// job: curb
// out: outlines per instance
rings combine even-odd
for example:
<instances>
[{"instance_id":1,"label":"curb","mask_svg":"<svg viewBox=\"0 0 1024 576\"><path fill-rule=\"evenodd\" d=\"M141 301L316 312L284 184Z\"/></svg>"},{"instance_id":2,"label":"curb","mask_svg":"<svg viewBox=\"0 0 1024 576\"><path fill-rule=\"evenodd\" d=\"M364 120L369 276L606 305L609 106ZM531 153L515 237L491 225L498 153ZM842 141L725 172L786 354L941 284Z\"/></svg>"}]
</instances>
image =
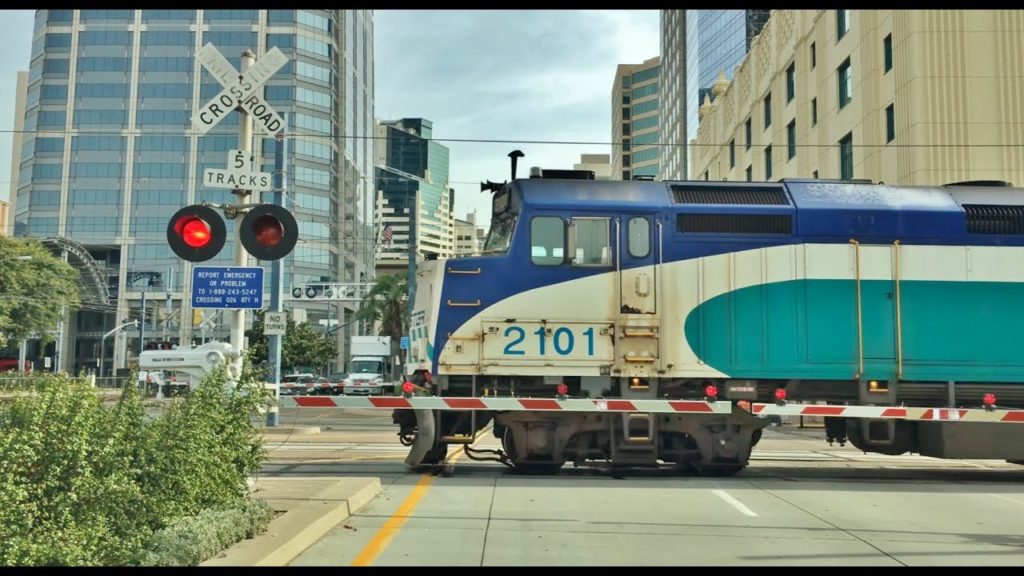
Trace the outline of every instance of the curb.
<instances>
[{"instance_id":1,"label":"curb","mask_svg":"<svg viewBox=\"0 0 1024 576\"><path fill-rule=\"evenodd\" d=\"M251 539L240 542L231 547L221 556L202 562L199 566L285 566L343 521L374 499L382 490L379 478L343 478L309 497L271 522L266 532ZM266 499L273 500L274 496L267 494Z\"/></svg>"},{"instance_id":2,"label":"curb","mask_svg":"<svg viewBox=\"0 0 1024 576\"><path fill-rule=\"evenodd\" d=\"M278 426L276 427L262 427L258 430L263 434L267 434L271 435L280 434L307 435L320 434L321 430L319 426L292 426L284 427Z\"/></svg>"}]
</instances>

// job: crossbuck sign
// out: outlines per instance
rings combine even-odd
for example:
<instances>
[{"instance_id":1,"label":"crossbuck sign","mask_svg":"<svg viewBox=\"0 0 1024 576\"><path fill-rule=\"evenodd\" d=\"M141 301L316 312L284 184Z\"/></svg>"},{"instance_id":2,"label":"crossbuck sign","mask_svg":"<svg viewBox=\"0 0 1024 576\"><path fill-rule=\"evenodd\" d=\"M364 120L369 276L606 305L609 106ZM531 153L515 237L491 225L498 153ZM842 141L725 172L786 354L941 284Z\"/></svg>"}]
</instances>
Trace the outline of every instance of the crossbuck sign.
<instances>
[{"instance_id":1,"label":"crossbuck sign","mask_svg":"<svg viewBox=\"0 0 1024 576\"><path fill-rule=\"evenodd\" d=\"M288 58L276 47L272 48L243 74L239 74L233 66L211 43L207 43L196 53L200 62L224 88L220 93L195 112L192 118L192 125L201 134L205 134L232 111L239 106L252 117L257 125L270 135L276 135L283 127L283 122L281 118L262 97L258 90L266 81L287 62Z\"/></svg>"}]
</instances>

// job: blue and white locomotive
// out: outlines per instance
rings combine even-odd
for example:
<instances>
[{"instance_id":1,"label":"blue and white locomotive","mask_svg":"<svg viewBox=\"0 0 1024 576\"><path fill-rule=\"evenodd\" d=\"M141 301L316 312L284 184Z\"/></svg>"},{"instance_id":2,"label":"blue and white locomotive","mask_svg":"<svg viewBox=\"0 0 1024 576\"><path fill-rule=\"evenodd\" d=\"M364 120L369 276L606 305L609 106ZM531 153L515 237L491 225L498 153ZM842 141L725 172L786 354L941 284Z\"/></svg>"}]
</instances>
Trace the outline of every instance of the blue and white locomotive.
<instances>
[{"instance_id":1,"label":"blue and white locomotive","mask_svg":"<svg viewBox=\"0 0 1024 576\"><path fill-rule=\"evenodd\" d=\"M780 389L789 400L846 405L980 406L983 393L997 394L1001 406L1024 406L1024 352L1019 335L1024 322L1024 195L1021 189L987 183L924 187L816 180L787 180L775 183L683 181L598 181L583 172L561 171L553 174L534 168L532 176L493 186L491 229L482 256L421 262L418 266L408 373L432 384L432 394L449 397L554 397L561 383L571 398L704 400L710 391L729 400L772 402ZM567 461L610 460L614 466L670 463L729 474L744 467L766 421L737 407L731 414L697 415L552 413L523 411L437 414L434 446L424 461L443 457L447 439L470 435L492 420L510 461L520 468L555 470ZM1023 427L978 423L966 434L940 424L827 418L827 434L866 450L894 454L910 451L941 457L1024 459ZM416 420L395 415L405 433L412 433Z\"/></svg>"}]
</instances>

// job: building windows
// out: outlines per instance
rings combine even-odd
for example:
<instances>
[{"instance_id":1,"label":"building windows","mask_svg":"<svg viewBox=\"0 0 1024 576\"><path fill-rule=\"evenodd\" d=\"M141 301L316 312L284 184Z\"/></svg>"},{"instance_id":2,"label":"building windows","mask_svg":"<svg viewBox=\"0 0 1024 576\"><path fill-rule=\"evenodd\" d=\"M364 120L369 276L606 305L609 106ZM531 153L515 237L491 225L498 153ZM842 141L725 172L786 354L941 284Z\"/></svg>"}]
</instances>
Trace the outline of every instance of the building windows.
<instances>
[{"instance_id":1,"label":"building windows","mask_svg":"<svg viewBox=\"0 0 1024 576\"><path fill-rule=\"evenodd\" d=\"M810 68L813 70L816 66L816 43L812 42L810 45Z\"/></svg>"},{"instance_id":2,"label":"building windows","mask_svg":"<svg viewBox=\"0 0 1024 576\"><path fill-rule=\"evenodd\" d=\"M797 150L796 145L796 123L794 119L787 126L787 145L788 159L793 159L796 155Z\"/></svg>"},{"instance_id":3,"label":"building windows","mask_svg":"<svg viewBox=\"0 0 1024 576\"><path fill-rule=\"evenodd\" d=\"M629 155L623 155L622 159L622 163L624 167L630 167L631 165L631 156Z\"/></svg>"},{"instance_id":4,"label":"building windows","mask_svg":"<svg viewBox=\"0 0 1024 576\"><path fill-rule=\"evenodd\" d=\"M633 153L633 161L637 163L645 162L655 160L658 158L659 148L650 148Z\"/></svg>"},{"instance_id":5,"label":"building windows","mask_svg":"<svg viewBox=\"0 0 1024 576\"><path fill-rule=\"evenodd\" d=\"M650 116L652 117L643 118L632 122L632 131L639 131L651 128L654 128L658 126L658 116Z\"/></svg>"},{"instance_id":6,"label":"building windows","mask_svg":"<svg viewBox=\"0 0 1024 576\"><path fill-rule=\"evenodd\" d=\"M748 165L745 172L746 177L746 181L750 182L751 180L752 182L752 165Z\"/></svg>"},{"instance_id":7,"label":"building windows","mask_svg":"<svg viewBox=\"0 0 1024 576\"><path fill-rule=\"evenodd\" d=\"M630 180L631 176L629 170L623 170L622 173L622 179L625 180Z\"/></svg>"},{"instance_id":8,"label":"building windows","mask_svg":"<svg viewBox=\"0 0 1024 576\"><path fill-rule=\"evenodd\" d=\"M623 136L627 136L631 135L630 123L626 122L624 122L621 126Z\"/></svg>"},{"instance_id":9,"label":"building windows","mask_svg":"<svg viewBox=\"0 0 1024 576\"><path fill-rule=\"evenodd\" d=\"M311 79L326 83L330 83L330 69L314 64L301 61L298 61L296 65L296 74L303 77L305 79Z\"/></svg>"},{"instance_id":10,"label":"building windows","mask_svg":"<svg viewBox=\"0 0 1024 576\"><path fill-rule=\"evenodd\" d=\"M735 139L732 139L729 144L729 148L730 168L735 168Z\"/></svg>"},{"instance_id":11,"label":"building windows","mask_svg":"<svg viewBox=\"0 0 1024 576\"><path fill-rule=\"evenodd\" d=\"M766 129L770 127L771 123L771 93L769 92L764 99L764 128Z\"/></svg>"},{"instance_id":12,"label":"building windows","mask_svg":"<svg viewBox=\"0 0 1024 576\"><path fill-rule=\"evenodd\" d=\"M853 142L852 131L839 140L839 156L840 180L853 180Z\"/></svg>"},{"instance_id":13,"label":"building windows","mask_svg":"<svg viewBox=\"0 0 1024 576\"><path fill-rule=\"evenodd\" d=\"M745 123L745 132L746 144L745 148L748 150L752 147L752 122L751 118L748 118Z\"/></svg>"},{"instance_id":14,"label":"building windows","mask_svg":"<svg viewBox=\"0 0 1024 576\"><path fill-rule=\"evenodd\" d=\"M850 27L851 10L836 10L837 34L837 42L849 31Z\"/></svg>"},{"instance_id":15,"label":"building windows","mask_svg":"<svg viewBox=\"0 0 1024 576\"><path fill-rule=\"evenodd\" d=\"M623 152L627 152L631 151L631 141L628 139L624 139L622 142L622 150Z\"/></svg>"},{"instance_id":16,"label":"building windows","mask_svg":"<svg viewBox=\"0 0 1024 576\"><path fill-rule=\"evenodd\" d=\"M764 148L765 174L765 181L769 181L772 176L772 145L770 144Z\"/></svg>"},{"instance_id":17,"label":"building windows","mask_svg":"<svg viewBox=\"0 0 1024 576\"><path fill-rule=\"evenodd\" d=\"M787 103L792 101L795 97L795 61L789 65L786 71L786 89Z\"/></svg>"},{"instance_id":18,"label":"building windows","mask_svg":"<svg viewBox=\"0 0 1024 576\"><path fill-rule=\"evenodd\" d=\"M811 127L816 126L817 122L817 101L816 97L811 99Z\"/></svg>"},{"instance_id":19,"label":"building windows","mask_svg":"<svg viewBox=\"0 0 1024 576\"><path fill-rule=\"evenodd\" d=\"M890 104L885 110L887 143L892 142L895 138L894 104Z\"/></svg>"},{"instance_id":20,"label":"building windows","mask_svg":"<svg viewBox=\"0 0 1024 576\"><path fill-rule=\"evenodd\" d=\"M626 107L625 107L623 108L622 109L622 118L623 120L627 120L631 118L630 113L630 108Z\"/></svg>"},{"instance_id":21,"label":"building windows","mask_svg":"<svg viewBox=\"0 0 1024 576\"><path fill-rule=\"evenodd\" d=\"M886 73L892 69L893 65L892 42L892 35L890 34L884 38L883 43L884 67L884 71Z\"/></svg>"},{"instance_id":22,"label":"building windows","mask_svg":"<svg viewBox=\"0 0 1024 576\"><path fill-rule=\"evenodd\" d=\"M850 59L848 57L839 67L837 70L839 107L841 109L847 105L852 100L852 84Z\"/></svg>"}]
</instances>

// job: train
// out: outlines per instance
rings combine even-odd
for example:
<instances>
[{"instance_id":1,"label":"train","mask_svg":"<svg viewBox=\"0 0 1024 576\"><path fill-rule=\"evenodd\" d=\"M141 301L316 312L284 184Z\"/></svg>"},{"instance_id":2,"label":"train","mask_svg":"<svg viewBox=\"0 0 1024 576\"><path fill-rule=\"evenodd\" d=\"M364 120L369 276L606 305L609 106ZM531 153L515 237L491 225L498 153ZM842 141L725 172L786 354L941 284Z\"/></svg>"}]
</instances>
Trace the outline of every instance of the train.
<instances>
[{"instance_id":1,"label":"train","mask_svg":"<svg viewBox=\"0 0 1024 576\"><path fill-rule=\"evenodd\" d=\"M405 442L421 448L406 461L419 465L441 462L452 444L466 444L488 425L502 442L501 459L518 470L551 474L567 463L620 467L669 465L711 475L729 475L744 469L768 419L750 407L802 403L825 415L825 435L868 452L1024 461L1023 413L1012 410L1024 407L1024 353L1019 335L1024 322L1024 190L999 182L968 182L938 186L902 186L864 181L786 179L776 182L596 180L590 171L532 169L529 177L516 179L514 157L511 181L480 185L491 193L492 221L481 256L419 261L410 324L406 391L449 399L448 409L395 410L394 419ZM558 410L539 399L586 400L586 409ZM889 418L910 406L922 417ZM996 407L1007 411L998 419L983 416ZM512 408L500 401L529 398Z\"/></svg>"}]
</instances>

